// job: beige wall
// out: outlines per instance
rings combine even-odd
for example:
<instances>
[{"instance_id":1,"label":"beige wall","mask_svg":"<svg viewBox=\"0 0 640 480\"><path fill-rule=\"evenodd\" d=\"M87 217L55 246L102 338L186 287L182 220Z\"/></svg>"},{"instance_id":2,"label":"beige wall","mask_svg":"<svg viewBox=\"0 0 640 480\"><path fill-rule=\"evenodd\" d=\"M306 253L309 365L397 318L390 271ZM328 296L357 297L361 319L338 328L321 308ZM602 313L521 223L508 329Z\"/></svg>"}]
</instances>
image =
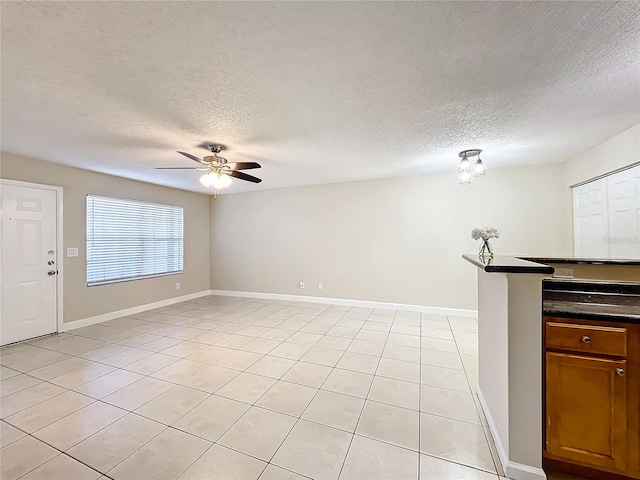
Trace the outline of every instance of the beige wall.
<instances>
[{"instance_id":1,"label":"beige wall","mask_svg":"<svg viewBox=\"0 0 640 480\"><path fill-rule=\"evenodd\" d=\"M565 223L571 246L571 256L573 256L573 200L571 186L581 183L640 162L640 124L637 124L586 152L564 163L564 187Z\"/></svg>"},{"instance_id":2,"label":"beige wall","mask_svg":"<svg viewBox=\"0 0 640 480\"><path fill-rule=\"evenodd\" d=\"M501 232L501 238L491 241L497 253L508 255L543 255L566 256L570 251L570 245L564 233L562 165L552 165L489 170L488 175L463 188L457 184L454 164L450 174L421 176L303 187L224 195L211 200L211 289L307 295L455 308L476 309L476 269L461 259L461 254L477 252L478 244L469 236L474 226L494 226ZM297 286L301 280L307 282L304 291ZM318 290L318 282L324 283L324 290Z\"/></svg>"},{"instance_id":3,"label":"beige wall","mask_svg":"<svg viewBox=\"0 0 640 480\"><path fill-rule=\"evenodd\" d=\"M68 322L201 291L209 289L209 196L139 182L3 153L0 165L0 176L3 178L59 186L63 187L64 243L59 249L65 254L62 267L64 274L64 321ZM185 238L184 274L88 288L86 284L86 195L89 193L179 205L184 206ZM67 247L78 247L80 255L75 258L66 258ZM181 290L175 290L176 281L181 283Z\"/></svg>"}]
</instances>

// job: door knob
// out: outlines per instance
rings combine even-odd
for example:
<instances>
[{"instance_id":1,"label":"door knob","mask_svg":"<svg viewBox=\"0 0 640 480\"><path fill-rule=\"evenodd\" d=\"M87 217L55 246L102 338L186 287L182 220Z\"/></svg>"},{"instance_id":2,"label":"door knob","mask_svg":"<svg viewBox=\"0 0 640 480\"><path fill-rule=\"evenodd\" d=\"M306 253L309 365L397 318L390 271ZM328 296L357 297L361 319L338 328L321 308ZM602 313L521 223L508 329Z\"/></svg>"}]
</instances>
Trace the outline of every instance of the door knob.
<instances>
[{"instance_id":1,"label":"door knob","mask_svg":"<svg viewBox=\"0 0 640 480\"><path fill-rule=\"evenodd\" d=\"M55 275L56 273L56 271L54 270L49 270L48 273L48 275Z\"/></svg>"},{"instance_id":2,"label":"door knob","mask_svg":"<svg viewBox=\"0 0 640 480\"><path fill-rule=\"evenodd\" d=\"M616 372L619 376L624 376L625 374L625 370L622 368L618 368L617 367Z\"/></svg>"},{"instance_id":3,"label":"door knob","mask_svg":"<svg viewBox=\"0 0 640 480\"><path fill-rule=\"evenodd\" d=\"M586 344L589 344L591 341L590 337L585 335L585 336L582 337L581 341Z\"/></svg>"},{"instance_id":4,"label":"door knob","mask_svg":"<svg viewBox=\"0 0 640 480\"><path fill-rule=\"evenodd\" d=\"M46 263L51 266L52 264L53 266L55 262L52 260L50 260Z\"/></svg>"}]
</instances>

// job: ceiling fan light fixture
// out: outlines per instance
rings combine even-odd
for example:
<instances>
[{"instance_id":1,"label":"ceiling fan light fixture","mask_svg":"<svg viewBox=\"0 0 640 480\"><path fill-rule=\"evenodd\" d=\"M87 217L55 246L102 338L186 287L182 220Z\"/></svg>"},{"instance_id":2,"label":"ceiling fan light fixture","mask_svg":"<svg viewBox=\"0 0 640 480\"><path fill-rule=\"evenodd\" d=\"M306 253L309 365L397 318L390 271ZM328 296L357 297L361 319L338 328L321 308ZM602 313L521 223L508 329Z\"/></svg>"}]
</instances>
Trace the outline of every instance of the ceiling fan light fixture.
<instances>
[{"instance_id":1,"label":"ceiling fan light fixture","mask_svg":"<svg viewBox=\"0 0 640 480\"><path fill-rule=\"evenodd\" d=\"M224 174L220 174L214 171L210 171L204 175L200 178L200 183L206 187L212 187L216 189L220 189L225 188L231 185L232 181L228 175Z\"/></svg>"},{"instance_id":2,"label":"ceiling fan light fixture","mask_svg":"<svg viewBox=\"0 0 640 480\"><path fill-rule=\"evenodd\" d=\"M213 186L214 179L218 178L215 172L211 171L202 176L199 180L202 185L206 187L210 187Z\"/></svg>"},{"instance_id":3,"label":"ceiling fan light fixture","mask_svg":"<svg viewBox=\"0 0 640 480\"><path fill-rule=\"evenodd\" d=\"M216 175L214 179L212 180L212 184L214 188L219 189L225 188L231 185L232 182L231 177L225 174L219 174L221 175Z\"/></svg>"},{"instance_id":4,"label":"ceiling fan light fixture","mask_svg":"<svg viewBox=\"0 0 640 480\"><path fill-rule=\"evenodd\" d=\"M187 152L177 151L182 155L197 163L199 166L187 167L156 167L156 169L167 170L196 170L205 172L199 179L200 184L208 188L214 187L214 197L217 197L218 190L229 187L232 183L232 177L253 183L262 183L261 179L243 172L242 170L247 170L261 168L261 164L254 162L233 162L229 163L226 159L217 155L223 148L221 145L209 145L209 150L214 154L201 159Z\"/></svg>"}]
</instances>

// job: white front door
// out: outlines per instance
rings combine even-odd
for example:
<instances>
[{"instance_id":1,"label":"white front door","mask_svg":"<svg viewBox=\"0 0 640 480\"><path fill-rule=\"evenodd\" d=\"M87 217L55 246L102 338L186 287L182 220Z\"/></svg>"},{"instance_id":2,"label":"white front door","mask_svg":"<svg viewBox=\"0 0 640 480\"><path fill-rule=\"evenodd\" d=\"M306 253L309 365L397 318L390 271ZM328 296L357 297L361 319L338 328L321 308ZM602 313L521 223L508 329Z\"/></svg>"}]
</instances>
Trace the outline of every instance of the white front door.
<instances>
[{"instance_id":1,"label":"white front door","mask_svg":"<svg viewBox=\"0 0 640 480\"><path fill-rule=\"evenodd\" d=\"M56 224L57 226L57 192L53 190L3 184L1 188L2 210L1 253L1 282L0 345L3 345L55 332L57 328L57 278L58 264Z\"/></svg>"}]
</instances>

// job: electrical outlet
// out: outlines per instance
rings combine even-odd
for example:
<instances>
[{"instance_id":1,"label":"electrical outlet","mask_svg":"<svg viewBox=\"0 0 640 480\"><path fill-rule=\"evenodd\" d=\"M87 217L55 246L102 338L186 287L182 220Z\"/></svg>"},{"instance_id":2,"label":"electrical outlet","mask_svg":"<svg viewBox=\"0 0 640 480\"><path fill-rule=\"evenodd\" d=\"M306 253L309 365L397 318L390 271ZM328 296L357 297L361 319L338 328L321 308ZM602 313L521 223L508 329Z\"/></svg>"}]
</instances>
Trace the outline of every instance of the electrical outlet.
<instances>
[{"instance_id":1,"label":"electrical outlet","mask_svg":"<svg viewBox=\"0 0 640 480\"><path fill-rule=\"evenodd\" d=\"M67 257L77 257L78 255L78 248L67 248Z\"/></svg>"},{"instance_id":2,"label":"electrical outlet","mask_svg":"<svg viewBox=\"0 0 640 480\"><path fill-rule=\"evenodd\" d=\"M299 288L303 289L305 288L305 284L304 281L300 281L299 286Z\"/></svg>"},{"instance_id":3,"label":"electrical outlet","mask_svg":"<svg viewBox=\"0 0 640 480\"><path fill-rule=\"evenodd\" d=\"M321 290L323 289L323 283L319 283L318 285L318 289Z\"/></svg>"},{"instance_id":4,"label":"electrical outlet","mask_svg":"<svg viewBox=\"0 0 640 480\"><path fill-rule=\"evenodd\" d=\"M178 281L176 284L176 290L179 290L181 287L181 285Z\"/></svg>"},{"instance_id":5,"label":"electrical outlet","mask_svg":"<svg viewBox=\"0 0 640 480\"><path fill-rule=\"evenodd\" d=\"M570 278L574 278L573 271L574 273L573 269L567 268L555 268L555 273L554 271L553 277Z\"/></svg>"}]
</instances>

